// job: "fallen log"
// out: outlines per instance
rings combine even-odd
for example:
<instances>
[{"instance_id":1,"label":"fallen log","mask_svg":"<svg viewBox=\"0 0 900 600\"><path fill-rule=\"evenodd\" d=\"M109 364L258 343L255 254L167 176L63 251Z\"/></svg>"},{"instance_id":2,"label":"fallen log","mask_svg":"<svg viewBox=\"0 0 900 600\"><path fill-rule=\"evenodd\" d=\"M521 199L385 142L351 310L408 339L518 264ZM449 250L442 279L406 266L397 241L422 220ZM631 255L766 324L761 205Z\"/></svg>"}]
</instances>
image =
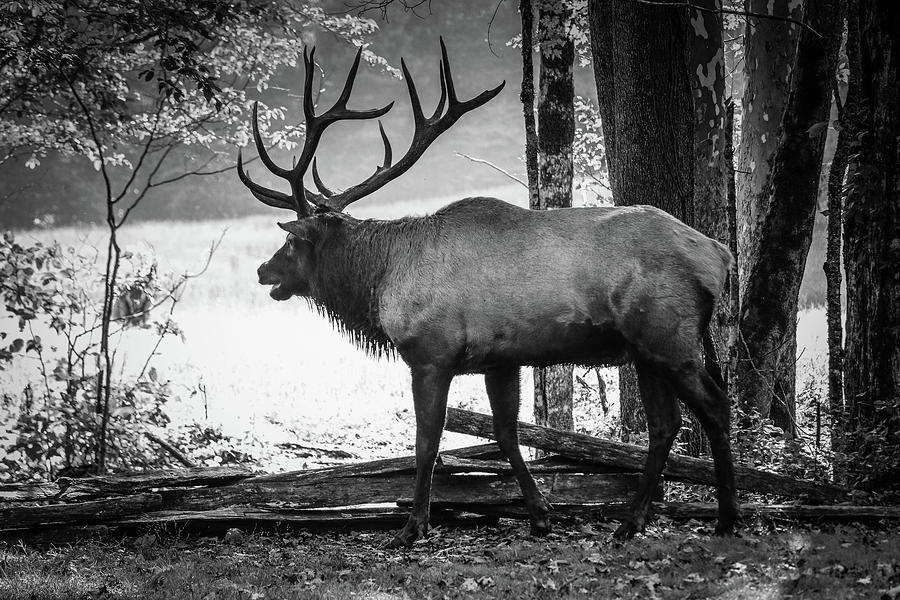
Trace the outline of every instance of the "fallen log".
<instances>
[{"instance_id":1,"label":"fallen log","mask_svg":"<svg viewBox=\"0 0 900 600\"><path fill-rule=\"evenodd\" d=\"M583 434L565 431L519 422L519 441L524 445L554 452L569 457L597 462L608 466L641 471L646 461L647 451L646 447L606 440ZM756 492L807 499L818 502L840 501L848 498L849 490L836 486L809 482L746 467L735 465L736 485L740 489ZM670 454L663 474L673 480L711 485L715 485L715 473L712 461L674 454ZM447 431L494 439L492 416L454 408L449 408L445 427Z\"/></svg>"},{"instance_id":2,"label":"fallen log","mask_svg":"<svg viewBox=\"0 0 900 600\"><path fill-rule=\"evenodd\" d=\"M164 487L219 486L243 480L254 482L295 482L309 483L328 479L398 473L413 473L415 469L415 456L406 456L318 469L253 476L252 470L245 466L200 467L172 470L161 470L81 478L60 478L55 482L34 482L15 484L0 484L0 502L25 502L38 501L81 500L134 493ZM464 460L499 456L501 452L495 442L444 451L439 458L438 470L443 458Z\"/></svg>"},{"instance_id":3,"label":"fallen log","mask_svg":"<svg viewBox=\"0 0 900 600\"><path fill-rule=\"evenodd\" d=\"M311 482L256 481L248 480L215 489L200 488L162 491L164 509L201 511L212 510L231 505L278 506L298 509L392 502L409 495L413 489L414 473L319 480ZM555 473L535 476L538 486L551 502L573 503L619 499L633 495L637 489L638 475L625 473L605 474ZM467 501L477 503L505 503L522 499L516 478L511 475L468 475L436 473L433 480L432 501Z\"/></svg>"},{"instance_id":4,"label":"fallen log","mask_svg":"<svg viewBox=\"0 0 900 600\"><path fill-rule=\"evenodd\" d=\"M61 477L55 482L44 482L0 485L0 502L65 501L75 501L131 494L164 487L209 486L225 485L248 477L253 474L249 468L241 466L229 466L225 467L196 467L187 469L167 470L159 470L82 478L71 478Z\"/></svg>"},{"instance_id":5,"label":"fallen log","mask_svg":"<svg viewBox=\"0 0 900 600\"><path fill-rule=\"evenodd\" d=\"M0 508L0 529L18 529L32 526L59 523L71 524L80 523L98 523L120 517L142 513L163 508L163 502L160 494L152 493L140 493L134 495L81 502L34 506L18 505L10 507Z\"/></svg>"},{"instance_id":6,"label":"fallen log","mask_svg":"<svg viewBox=\"0 0 900 600\"><path fill-rule=\"evenodd\" d=\"M34 482L32 483L4 484L0 484L0 502L21 502L30 501L51 500L57 497L60 493L60 487L54 482Z\"/></svg>"},{"instance_id":7,"label":"fallen log","mask_svg":"<svg viewBox=\"0 0 900 600\"><path fill-rule=\"evenodd\" d=\"M338 478L357 477L367 477L381 475L415 473L415 456L409 456L376 460L311 470L304 470L262 475L249 478L244 482L249 483L289 482L307 484L319 481L326 481ZM483 457L492 457L500 455L500 448L494 443L490 443L442 451L438 459L438 469L445 457L450 457L462 459L475 459Z\"/></svg>"},{"instance_id":8,"label":"fallen log","mask_svg":"<svg viewBox=\"0 0 900 600\"><path fill-rule=\"evenodd\" d=\"M113 520L101 525L59 525L0 531L0 540L14 544L20 542L32 545L65 544L86 540L109 540L167 527L176 527L178 534L221 534L232 528L239 528L249 531L258 531L262 529L351 530L393 530L402 527L409 515L408 509L395 506L375 506L371 507L352 507L337 509L313 509L297 512L281 512L250 507L231 507L199 512L187 511L155 511ZM495 524L499 517L438 508L431 511L431 524L436 525L463 526L483 526Z\"/></svg>"}]
</instances>

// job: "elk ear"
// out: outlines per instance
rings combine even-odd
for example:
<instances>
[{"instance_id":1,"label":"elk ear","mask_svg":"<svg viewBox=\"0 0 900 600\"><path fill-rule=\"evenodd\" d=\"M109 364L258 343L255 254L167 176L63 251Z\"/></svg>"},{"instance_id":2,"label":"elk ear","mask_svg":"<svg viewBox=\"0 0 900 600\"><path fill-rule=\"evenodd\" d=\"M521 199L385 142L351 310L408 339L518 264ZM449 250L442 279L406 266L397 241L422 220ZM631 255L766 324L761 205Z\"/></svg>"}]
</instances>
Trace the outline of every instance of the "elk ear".
<instances>
[{"instance_id":1,"label":"elk ear","mask_svg":"<svg viewBox=\"0 0 900 600\"><path fill-rule=\"evenodd\" d=\"M285 223L281 222L277 223L280 228L295 236L300 239L308 241L315 241L315 224L312 219L304 219Z\"/></svg>"}]
</instances>

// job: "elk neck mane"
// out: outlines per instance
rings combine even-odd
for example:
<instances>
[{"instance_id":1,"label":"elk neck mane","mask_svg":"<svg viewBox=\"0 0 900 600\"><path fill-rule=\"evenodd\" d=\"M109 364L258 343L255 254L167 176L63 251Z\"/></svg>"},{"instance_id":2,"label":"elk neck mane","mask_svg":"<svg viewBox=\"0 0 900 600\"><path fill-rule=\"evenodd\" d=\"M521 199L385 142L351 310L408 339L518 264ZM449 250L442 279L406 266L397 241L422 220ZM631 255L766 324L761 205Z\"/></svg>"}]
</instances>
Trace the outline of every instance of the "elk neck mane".
<instances>
[{"instance_id":1,"label":"elk neck mane","mask_svg":"<svg viewBox=\"0 0 900 600\"><path fill-rule=\"evenodd\" d=\"M387 279L396 276L409 267L413 258L419 255L419 248L438 233L439 219L431 215L423 217L408 217L396 220L378 220L332 219L327 223L321 244L317 244L315 288L309 301L340 331L348 336L358 347L375 356L395 357L395 347L381 326L379 315L379 298Z\"/></svg>"}]
</instances>

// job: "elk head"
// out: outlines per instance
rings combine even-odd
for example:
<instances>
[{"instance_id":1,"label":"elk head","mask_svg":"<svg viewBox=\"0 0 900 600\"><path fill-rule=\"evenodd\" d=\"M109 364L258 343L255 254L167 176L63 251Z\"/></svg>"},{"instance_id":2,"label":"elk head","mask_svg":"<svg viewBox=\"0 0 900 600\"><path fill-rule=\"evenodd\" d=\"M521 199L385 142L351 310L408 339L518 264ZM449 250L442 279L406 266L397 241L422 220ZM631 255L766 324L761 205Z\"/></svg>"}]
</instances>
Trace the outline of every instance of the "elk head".
<instances>
[{"instance_id":1,"label":"elk head","mask_svg":"<svg viewBox=\"0 0 900 600\"><path fill-rule=\"evenodd\" d=\"M348 109L347 104L360 63L362 47L357 53L340 95L331 108L317 116L313 104L314 47L308 53L304 47L305 72L303 106L306 129L301 155L292 169L281 168L270 157L263 143L258 126L258 105L254 103L253 110L252 131L259 158L271 173L286 180L290 186L290 194L263 187L252 180L243 169L242 156L238 154L237 167L239 178L257 199L269 206L295 211L298 220L278 225L289 233L285 244L258 269L259 283L273 286L270 295L277 300L285 300L294 295L308 296L314 292L317 248L328 230L328 223L337 224L349 219L341 211L352 203L370 194L407 171L419 158L436 138L451 127L466 113L488 102L503 89L505 82L465 102L457 99L445 45L440 39L441 57L440 67L441 95L434 113L429 118L424 115L415 85L404 61L400 59L402 72L407 85L415 125L415 129L409 149L398 161L393 162L391 144L379 120L379 128L384 146L384 161L367 180L340 192L331 191L322 181L316 167L315 152L324 130L333 123L343 120L378 119L393 107L393 102L381 108L365 110ZM304 178L311 163L312 177L318 193L305 188Z\"/></svg>"}]
</instances>

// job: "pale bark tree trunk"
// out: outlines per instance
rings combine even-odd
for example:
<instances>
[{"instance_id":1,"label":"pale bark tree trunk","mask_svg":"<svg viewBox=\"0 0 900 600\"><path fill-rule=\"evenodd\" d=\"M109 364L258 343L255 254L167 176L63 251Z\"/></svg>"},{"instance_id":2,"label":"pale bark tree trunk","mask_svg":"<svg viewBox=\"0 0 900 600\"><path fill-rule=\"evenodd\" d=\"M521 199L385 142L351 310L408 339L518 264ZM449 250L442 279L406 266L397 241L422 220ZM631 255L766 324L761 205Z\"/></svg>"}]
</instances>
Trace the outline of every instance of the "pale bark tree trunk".
<instances>
[{"instance_id":1,"label":"pale bark tree trunk","mask_svg":"<svg viewBox=\"0 0 900 600\"><path fill-rule=\"evenodd\" d=\"M739 281L742 297L761 243L760 229L768 210L770 198L765 189L771 177L772 160L778 139L778 134L788 97L791 75L800 28L796 25L774 19L752 18L747 21L744 45L745 49L744 64L745 87L742 103L741 138L738 154L736 189L738 224ZM787 329L774 352L754 359L760 372L765 374L768 384L761 395L742 387L737 395L739 409L745 415L756 414L773 419L781 428L792 433L795 380L795 359L796 349L795 326ZM747 0L745 6L749 12L802 19L803 2L796 0ZM770 410L772 406L772 390L779 390L780 401Z\"/></svg>"},{"instance_id":2,"label":"pale bark tree trunk","mask_svg":"<svg viewBox=\"0 0 900 600\"><path fill-rule=\"evenodd\" d=\"M538 205L530 208L543 210L572 207L574 118L574 82L573 78L574 44L570 30L573 16L570 4L556 0L538 0L538 39L540 46L540 63L537 134L538 144ZM536 368L534 372L534 407L535 423L565 430L574 430L573 407L573 371L571 365L557 365L547 368Z\"/></svg>"},{"instance_id":3,"label":"pale bark tree trunk","mask_svg":"<svg viewBox=\"0 0 900 600\"><path fill-rule=\"evenodd\" d=\"M771 174L762 192L766 208L758 224L753 247L747 249L745 260L747 275L741 306L737 391L739 399L764 416L770 413L770 407L780 405L787 414L773 419L790 434L792 430L794 347L799 288L810 244L817 205L819 180L831 103L831 91L841 36L840 0L817 0L807 4L804 19L818 34L802 28L798 43L796 60L788 98L776 147L771 159ZM790 374L785 376L783 386L778 372L790 364Z\"/></svg>"},{"instance_id":4,"label":"pale bark tree trunk","mask_svg":"<svg viewBox=\"0 0 900 600\"><path fill-rule=\"evenodd\" d=\"M681 8L611 0L590 0L589 11L593 64L606 146L613 199L616 205L653 204L690 224L694 223L694 109L687 66L692 57L687 12ZM620 373L620 392L623 436L647 426L634 415L642 415L633 368L621 368Z\"/></svg>"},{"instance_id":5,"label":"pale bark tree trunk","mask_svg":"<svg viewBox=\"0 0 900 600\"><path fill-rule=\"evenodd\" d=\"M858 0L858 41L860 53L859 94L853 129L858 144L850 161L844 228L845 237L844 256L848 295L845 374L845 395L856 454L849 467L856 483L870 489L897 488L900 477L900 355L900 182L900 64L900 5L894 0Z\"/></svg>"},{"instance_id":6,"label":"pale bark tree trunk","mask_svg":"<svg viewBox=\"0 0 900 600\"><path fill-rule=\"evenodd\" d=\"M725 71L722 15L702 10L693 10L688 13L690 21L691 59L689 70L694 102L694 199L695 222L691 224L704 234L730 247L726 190L725 131ZM714 351L707 359L708 369L721 374L720 360L728 360L731 337L728 326L733 311L728 301L729 295L724 293L709 328ZM707 445L699 423L691 412L687 412L690 417L689 451L693 455L700 455ZM695 5L714 11L720 4L719 0L696 0Z\"/></svg>"}]
</instances>

